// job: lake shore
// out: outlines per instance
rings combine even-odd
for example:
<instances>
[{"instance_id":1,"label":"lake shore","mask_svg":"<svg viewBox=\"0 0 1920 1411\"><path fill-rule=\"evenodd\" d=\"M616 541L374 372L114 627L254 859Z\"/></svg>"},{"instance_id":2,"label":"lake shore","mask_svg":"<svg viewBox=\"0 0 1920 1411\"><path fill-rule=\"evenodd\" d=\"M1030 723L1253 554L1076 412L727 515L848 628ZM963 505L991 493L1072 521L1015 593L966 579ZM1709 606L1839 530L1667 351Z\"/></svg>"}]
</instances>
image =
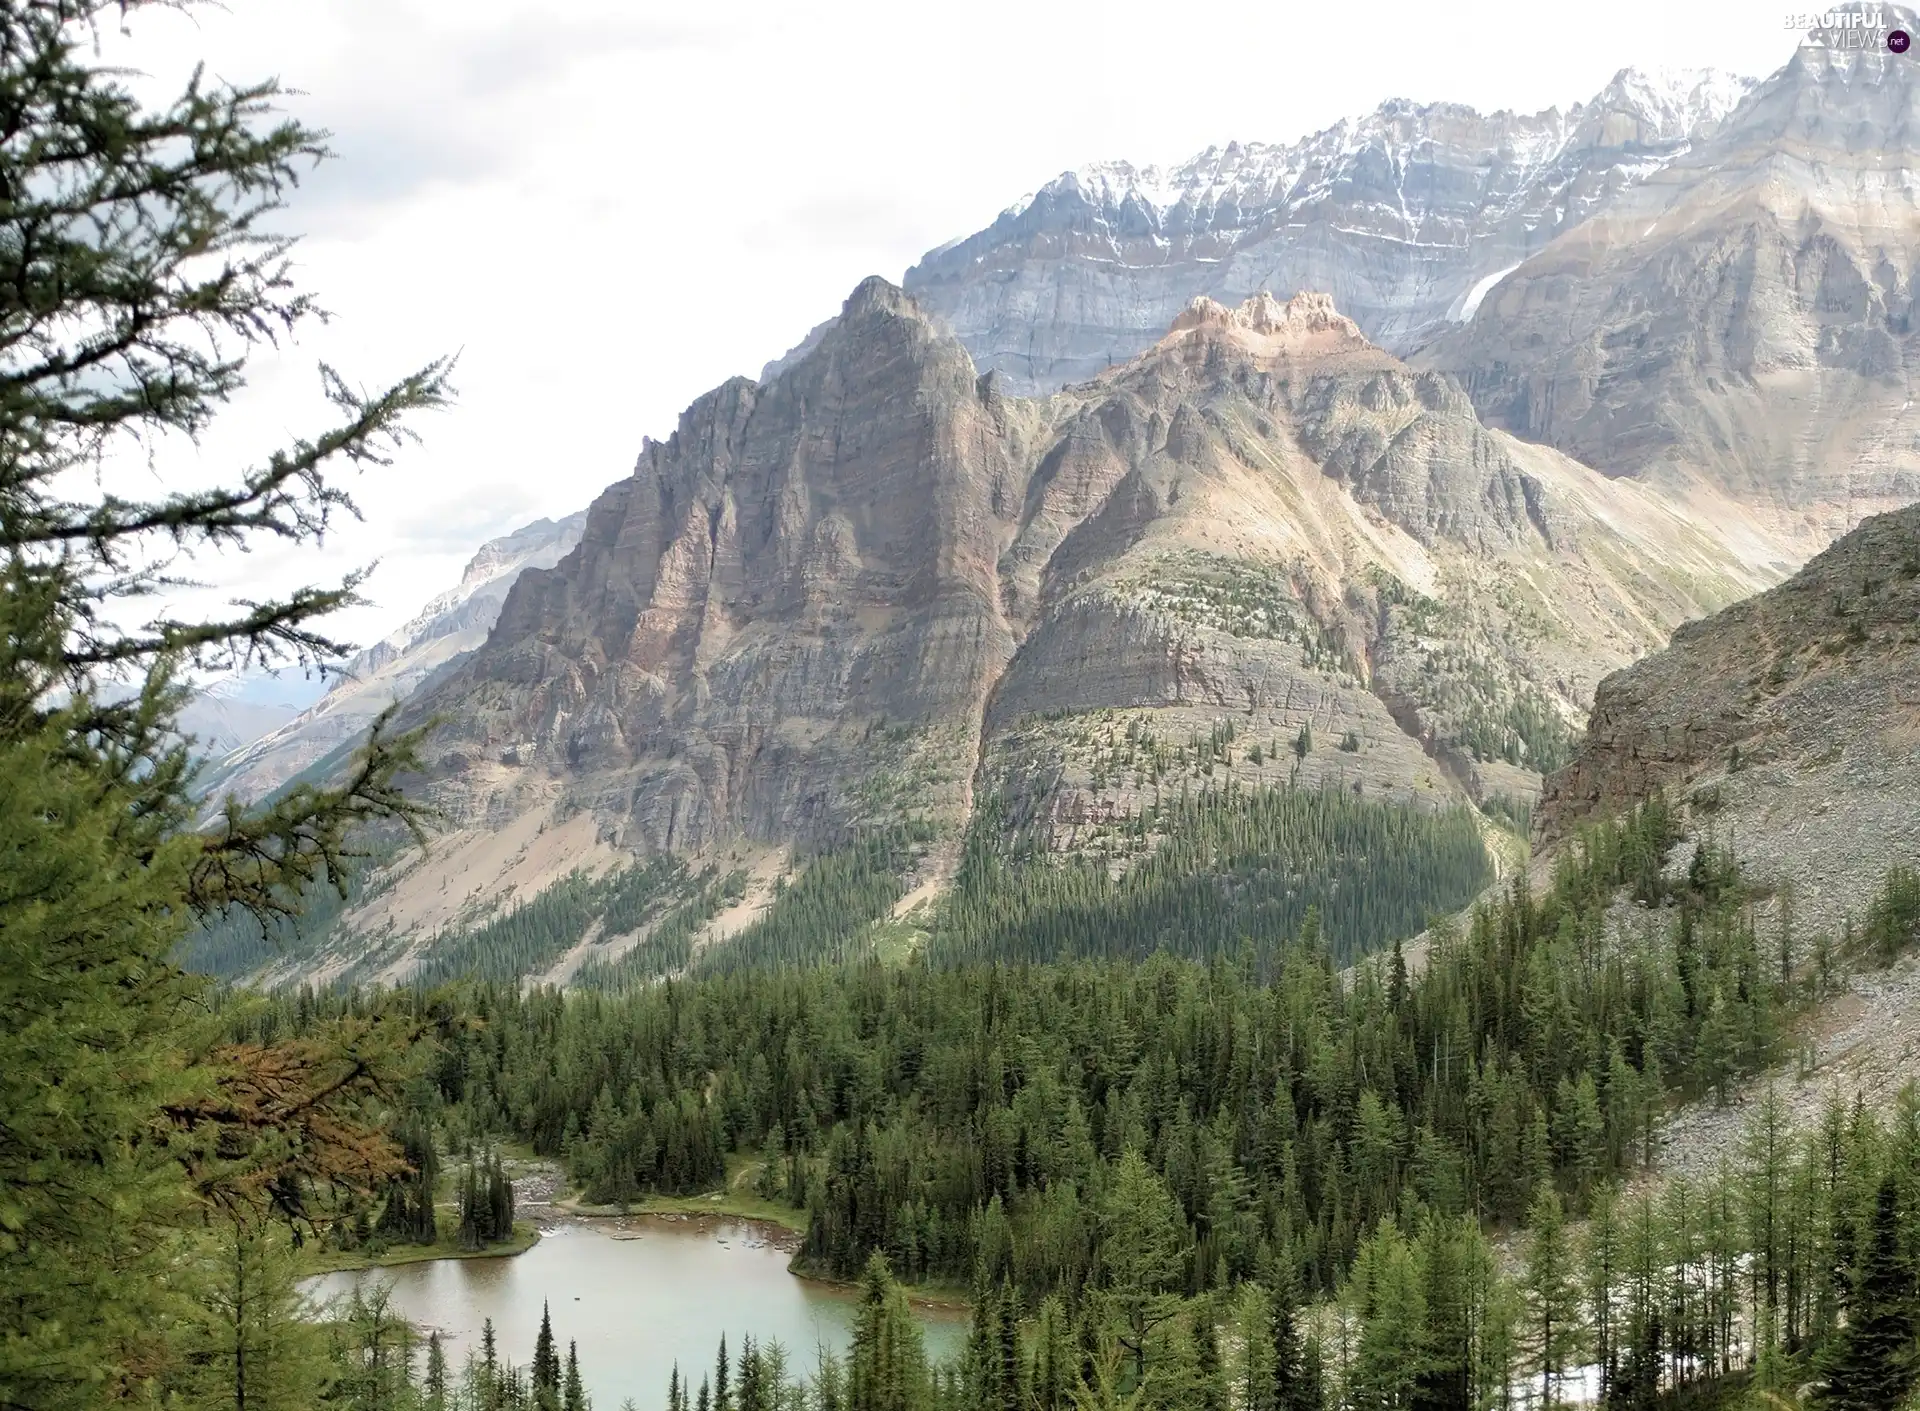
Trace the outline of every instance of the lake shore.
<instances>
[{"instance_id":1,"label":"lake shore","mask_svg":"<svg viewBox=\"0 0 1920 1411\"><path fill-rule=\"evenodd\" d=\"M504 1258L524 1253L538 1244L542 1231L531 1221L516 1220L512 1240L475 1250L465 1249L454 1243L440 1242L433 1245L394 1245L375 1253L359 1250L321 1250L303 1251L299 1258L300 1277L314 1277L326 1274L402 1266L429 1261Z\"/></svg>"}]
</instances>

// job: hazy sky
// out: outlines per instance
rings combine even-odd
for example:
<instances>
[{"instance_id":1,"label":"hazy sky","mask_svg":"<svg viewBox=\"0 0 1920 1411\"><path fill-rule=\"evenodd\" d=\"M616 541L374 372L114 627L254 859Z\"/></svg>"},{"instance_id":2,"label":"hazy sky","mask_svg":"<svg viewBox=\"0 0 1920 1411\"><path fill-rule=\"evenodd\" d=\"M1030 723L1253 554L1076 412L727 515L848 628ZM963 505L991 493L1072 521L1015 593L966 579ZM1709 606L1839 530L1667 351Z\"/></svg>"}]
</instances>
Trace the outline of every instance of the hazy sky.
<instances>
[{"instance_id":1,"label":"hazy sky","mask_svg":"<svg viewBox=\"0 0 1920 1411\"><path fill-rule=\"evenodd\" d=\"M367 520L338 534L322 555L252 555L196 565L229 592L256 592L378 558L371 607L345 624L362 642L379 636L452 580L479 541L538 516L572 512L629 470L643 435L665 436L686 402L730 375L758 373L873 272L895 279L927 248L984 226L1003 207L1065 169L1104 157L1166 163L1230 140L1288 141L1394 96L1528 110L1589 98L1622 66L1713 66L1761 77L1786 60L1796 40L1775 4L1619 0L1578 6L1535 3L1118 3L976 0L964 5L667 0L461 0L232 0L192 17L139 13L106 53L165 82L203 58L214 74L239 80L274 75L301 92L293 111L333 132L338 156L299 192L284 224L305 234L299 265L337 321L260 366L255 385L197 455L205 474L317 424L315 361L326 358L363 383L379 382L444 351L461 354L456 409L420 423L424 444L355 486Z\"/></svg>"}]
</instances>

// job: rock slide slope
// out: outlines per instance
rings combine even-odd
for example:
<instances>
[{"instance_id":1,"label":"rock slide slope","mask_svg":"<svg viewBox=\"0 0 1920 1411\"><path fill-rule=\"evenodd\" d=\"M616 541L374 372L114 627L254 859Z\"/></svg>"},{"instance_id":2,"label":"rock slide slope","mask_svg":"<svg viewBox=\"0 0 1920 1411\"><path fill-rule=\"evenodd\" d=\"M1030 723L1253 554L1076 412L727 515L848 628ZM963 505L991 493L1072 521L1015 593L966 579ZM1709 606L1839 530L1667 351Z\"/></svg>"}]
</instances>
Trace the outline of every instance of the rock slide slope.
<instances>
[{"instance_id":1,"label":"rock slide slope","mask_svg":"<svg viewBox=\"0 0 1920 1411\"><path fill-rule=\"evenodd\" d=\"M1657 789L1688 808L1696 824L1730 843L1758 883L1776 890L1790 887L1801 926L1837 935L1849 913L1857 918L1892 866L1920 858L1920 506L1872 517L1814 559L1790 581L1676 631L1671 646L1601 681L1585 738L1569 766L1548 778L1536 820L1536 844L1550 848L1594 818L1617 812Z\"/></svg>"}]
</instances>

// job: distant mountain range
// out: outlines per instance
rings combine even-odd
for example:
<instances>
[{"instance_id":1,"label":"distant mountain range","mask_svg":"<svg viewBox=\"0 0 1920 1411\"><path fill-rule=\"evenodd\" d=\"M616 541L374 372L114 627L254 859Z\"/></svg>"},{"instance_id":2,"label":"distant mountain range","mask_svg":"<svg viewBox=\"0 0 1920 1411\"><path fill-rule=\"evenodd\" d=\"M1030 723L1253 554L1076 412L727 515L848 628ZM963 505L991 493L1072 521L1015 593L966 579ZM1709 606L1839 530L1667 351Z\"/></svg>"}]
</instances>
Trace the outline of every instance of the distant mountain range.
<instances>
[{"instance_id":1,"label":"distant mountain range","mask_svg":"<svg viewBox=\"0 0 1920 1411\"><path fill-rule=\"evenodd\" d=\"M1548 795L1550 837L1607 770L1577 749L1598 681L1663 646L1675 629L1771 587L1868 515L1920 500L1913 281L1920 254L1918 82L1905 57L1823 48L1817 33L1770 79L1622 74L1590 102L1530 116L1394 103L1289 146L1228 146L1165 172L1111 163L1062 176L973 236L929 253L898 286L871 278L787 356L701 396L585 514L489 544L457 590L355 664L355 681L223 763L218 783L254 795L339 758L380 705L411 692L408 719L440 715L425 782L455 827L432 855L390 868L332 941L327 973L409 974L454 933L563 879L664 853L748 879L704 892L706 938L739 929L810 858L867 837L912 837L860 925L936 905L963 856L1001 848L1123 872L1163 849L1173 801L1304 788L1433 819L1467 809L1503 866L1544 776L1576 763ZM556 974L595 960L596 919Z\"/></svg>"},{"instance_id":2,"label":"distant mountain range","mask_svg":"<svg viewBox=\"0 0 1920 1411\"><path fill-rule=\"evenodd\" d=\"M1453 323L1468 319L1493 283L1713 134L1754 87L1753 81L1708 71L1650 75L1626 69L1589 102L1532 114L1482 114L1459 104L1394 101L1290 144L1230 143L1165 170L1111 161L1065 173L1007 209L987 229L929 252L906 276L905 286L923 306L945 317L982 368L1001 372L1010 391L1049 392L1127 360L1155 341L1189 300L1200 293L1233 304L1263 289L1284 297L1300 289L1324 291L1376 342L1395 353L1411 353Z\"/></svg>"},{"instance_id":3,"label":"distant mountain range","mask_svg":"<svg viewBox=\"0 0 1920 1411\"><path fill-rule=\"evenodd\" d=\"M482 545L466 566L459 583L435 597L404 625L328 673L326 692L302 710L285 707L253 713L244 724L260 726L234 742L203 779L202 788L213 798L230 792L249 799L265 796L302 773L348 751L363 737L374 717L393 701L411 696L431 675L483 643L516 577L528 568L552 566L577 542L585 516L581 512L557 521L542 519ZM202 718L214 723L205 738L208 744L221 739L218 710L230 707L229 698L210 694L195 703L186 722L198 732Z\"/></svg>"},{"instance_id":4,"label":"distant mountain range","mask_svg":"<svg viewBox=\"0 0 1920 1411\"><path fill-rule=\"evenodd\" d=\"M932 252L907 274L906 288L955 330L980 367L1001 373L1009 389L1050 392L1146 349L1195 294L1234 303L1258 291L1325 290L1370 338L1415 364L1456 376L1486 423L1564 451L1607 474L1659 478L1676 497L1701 484L1751 504L1803 559L1864 516L1920 499L1920 410L1915 410L1914 267L1920 240L1920 197L1906 175L1920 165L1920 71L1906 55L1825 47L1817 31L1764 83L1705 73L1653 77L1626 70L1590 102L1528 116L1394 102L1290 146L1229 145L1164 172L1114 162L1061 176L977 234ZM1910 12L1886 5L1886 23L1915 26Z\"/></svg>"}]
</instances>

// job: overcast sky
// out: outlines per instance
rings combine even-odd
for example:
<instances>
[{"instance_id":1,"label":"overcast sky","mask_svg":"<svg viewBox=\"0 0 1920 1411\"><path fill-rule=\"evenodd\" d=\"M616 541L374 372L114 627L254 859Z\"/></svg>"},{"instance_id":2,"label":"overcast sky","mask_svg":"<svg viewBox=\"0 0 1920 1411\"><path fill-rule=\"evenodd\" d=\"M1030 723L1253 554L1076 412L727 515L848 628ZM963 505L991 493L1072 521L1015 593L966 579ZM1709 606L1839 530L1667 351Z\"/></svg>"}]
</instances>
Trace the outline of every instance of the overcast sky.
<instances>
[{"instance_id":1,"label":"overcast sky","mask_svg":"<svg viewBox=\"0 0 1920 1411\"><path fill-rule=\"evenodd\" d=\"M208 472L317 424L315 363L323 357L370 384L445 352L460 353L458 406L419 424L425 443L355 487L367 520L337 535L322 556L250 555L196 566L229 591L252 593L377 559L373 607L351 615L348 634L372 641L453 580L476 544L538 516L570 513L629 471L643 435L665 436L692 397L783 352L872 272L897 280L923 250L986 225L1000 209L1065 169L1106 157L1164 164L1229 140L1289 141L1395 96L1528 111L1589 98L1622 66L1712 66L1761 77L1786 60L1796 40L1775 4L1626 0L1583 6L1438 0L1358 5L979 0L959 6L792 0L566 0L236 0L190 18L141 12L107 52L165 82L203 58L214 74L238 80L274 75L301 92L293 111L332 132L338 156L298 194L284 222L305 235L298 262L337 321L259 367L255 384L198 454Z\"/></svg>"}]
</instances>

